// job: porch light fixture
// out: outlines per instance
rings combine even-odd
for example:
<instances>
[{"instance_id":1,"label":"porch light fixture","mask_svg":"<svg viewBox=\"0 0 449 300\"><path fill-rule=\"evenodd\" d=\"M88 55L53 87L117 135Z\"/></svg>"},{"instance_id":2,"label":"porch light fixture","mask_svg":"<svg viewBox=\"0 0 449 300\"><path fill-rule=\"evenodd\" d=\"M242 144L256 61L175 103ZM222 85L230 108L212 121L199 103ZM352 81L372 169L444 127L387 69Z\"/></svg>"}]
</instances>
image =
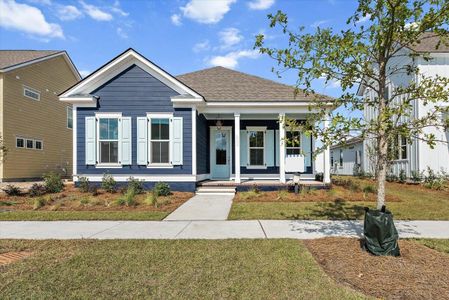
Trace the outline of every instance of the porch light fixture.
<instances>
[{"instance_id":1,"label":"porch light fixture","mask_svg":"<svg viewBox=\"0 0 449 300\"><path fill-rule=\"evenodd\" d=\"M220 115L218 115L218 120L216 122L216 126L218 130L221 130L223 125L223 122L219 119L220 117Z\"/></svg>"}]
</instances>

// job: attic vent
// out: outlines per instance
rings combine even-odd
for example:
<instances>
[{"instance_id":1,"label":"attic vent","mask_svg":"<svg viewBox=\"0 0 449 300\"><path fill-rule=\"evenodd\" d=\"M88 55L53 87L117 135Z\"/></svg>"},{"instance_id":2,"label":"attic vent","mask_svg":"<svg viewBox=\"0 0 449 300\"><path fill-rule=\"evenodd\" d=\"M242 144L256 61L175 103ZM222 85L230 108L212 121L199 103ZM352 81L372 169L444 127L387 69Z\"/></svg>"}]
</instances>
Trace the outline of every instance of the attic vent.
<instances>
[{"instance_id":1,"label":"attic vent","mask_svg":"<svg viewBox=\"0 0 449 300\"><path fill-rule=\"evenodd\" d=\"M24 87L23 90L23 94L24 96L32 99L35 100L39 101L40 99L40 92L36 90L32 89L28 87Z\"/></svg>"}]
</instances>

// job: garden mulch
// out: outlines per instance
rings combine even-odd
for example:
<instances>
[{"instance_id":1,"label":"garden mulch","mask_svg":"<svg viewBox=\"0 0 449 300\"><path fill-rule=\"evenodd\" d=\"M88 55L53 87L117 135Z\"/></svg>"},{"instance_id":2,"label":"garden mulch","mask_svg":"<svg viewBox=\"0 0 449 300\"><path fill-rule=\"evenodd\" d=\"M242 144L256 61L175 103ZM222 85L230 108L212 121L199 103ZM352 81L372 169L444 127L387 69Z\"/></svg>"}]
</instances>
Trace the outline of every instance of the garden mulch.
<instances>
[{"instance_id":1,"label":"garden mulch","mask_svg":"<svg viewBox=\"0 0 449 300\"><path fill-rule=\"evenodd\" d=\"M332 277L338 282L373 297L391 299L449 299L449 255L429 248L413 241L403 240L399 241L401 253L401 257L384 257L374 256L361 249L359 240L351 238L325 238L321 239L304 241L306 246L326 273Z\"/></svg>"}]
</instances>

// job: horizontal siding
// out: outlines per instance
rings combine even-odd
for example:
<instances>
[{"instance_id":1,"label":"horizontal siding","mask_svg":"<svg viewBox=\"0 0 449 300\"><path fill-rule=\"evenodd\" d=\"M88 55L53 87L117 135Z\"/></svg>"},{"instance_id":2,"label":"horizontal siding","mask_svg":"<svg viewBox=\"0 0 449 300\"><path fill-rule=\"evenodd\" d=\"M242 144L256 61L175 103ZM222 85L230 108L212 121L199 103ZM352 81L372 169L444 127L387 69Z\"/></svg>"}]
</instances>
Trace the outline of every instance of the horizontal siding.
<instances>
[{"instance_id":1,"label":"horizontal siding","mask_svg":"<svg viewBox=\"0 0 449 300\"><path fill-rule=\"evenodd\" d=\"M9 151L4 164L3 174L5 178L33 178L42 176L45 172L54 171L61 172L62 167L66 169L68 175L72 175L72 130L66 127L66 110L69 105L58 100L58 94L65 90L77 82L77 79L62 56L50 59L8 72L4 75L3 92L3 125L5 144ZM15 136L42 140L44 144L43 151L15 148ZM40 91L40 101L33 100L22 95L24 85Z\"/></svg>"},{"instance_id":2,"label":"horizontal siding","mask_svg":"<svg viewBox=\"0 0 449 300\"><path fill-rule=\"evenodd\" d=\"M77 123L78 127L77 150L78 155L77 168L77 174L102 174L106 172L113 174L143 174L147 175L162 174L191 174L192 170L192 146L191 148L192 134L191 109L174 109L171 102L171 97L179 94L137 66L134 65L129 68L93 92L93 94L100 97L98 101L99 104L97 108L78 108ZM95 112L121 112L123 116L132 117L132 165L121 168L104 169L85 165L85 117L90 116L95 116ZM142 117L146 116L147 112L172 112L175 117L183 117L183 165L170 168L165 168L155 169L137 165L137 154L136 150L137 130L137 117Z\"/></svg>"}]
</instances>

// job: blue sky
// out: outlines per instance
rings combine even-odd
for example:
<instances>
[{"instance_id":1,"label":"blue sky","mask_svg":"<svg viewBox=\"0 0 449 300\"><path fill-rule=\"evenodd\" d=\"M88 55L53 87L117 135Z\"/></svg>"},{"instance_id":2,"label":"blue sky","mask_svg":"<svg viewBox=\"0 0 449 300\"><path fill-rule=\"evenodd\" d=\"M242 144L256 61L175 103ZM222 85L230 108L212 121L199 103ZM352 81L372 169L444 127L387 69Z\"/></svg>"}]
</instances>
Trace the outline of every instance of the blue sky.
<instances>
[{"instance_id":1,"label":"blue sky","mask_svg":"<svg viewBox=\"0 0 449 300\"><path fill-rule=\"evenodd\" d=\"M292 26L304 25L308 30L313 30L317 25L328 26L338 29L345 25L346 20L355 10L357 2L349 0L181 0L166 1L123 0L119 1L91 0L66 0L62 1L50 0L0 0L0 49L61 49L67 51L81 73L85 75L93 71L126 49L132 47L151 60L172 74L176 75L217 65L221 65L241 71L290 84L295 83L295 75L290 73L279 79L270 71L275 62L253 50L254 36L261 32L267 34L267 41L271 46L282 45L286 38L278 31L269 29L267 14L281 10L287 13ZM315 86L317 92L338 96L340 91L337 82L326 85L318 81Z\"/></svg>"}]
</instances>

